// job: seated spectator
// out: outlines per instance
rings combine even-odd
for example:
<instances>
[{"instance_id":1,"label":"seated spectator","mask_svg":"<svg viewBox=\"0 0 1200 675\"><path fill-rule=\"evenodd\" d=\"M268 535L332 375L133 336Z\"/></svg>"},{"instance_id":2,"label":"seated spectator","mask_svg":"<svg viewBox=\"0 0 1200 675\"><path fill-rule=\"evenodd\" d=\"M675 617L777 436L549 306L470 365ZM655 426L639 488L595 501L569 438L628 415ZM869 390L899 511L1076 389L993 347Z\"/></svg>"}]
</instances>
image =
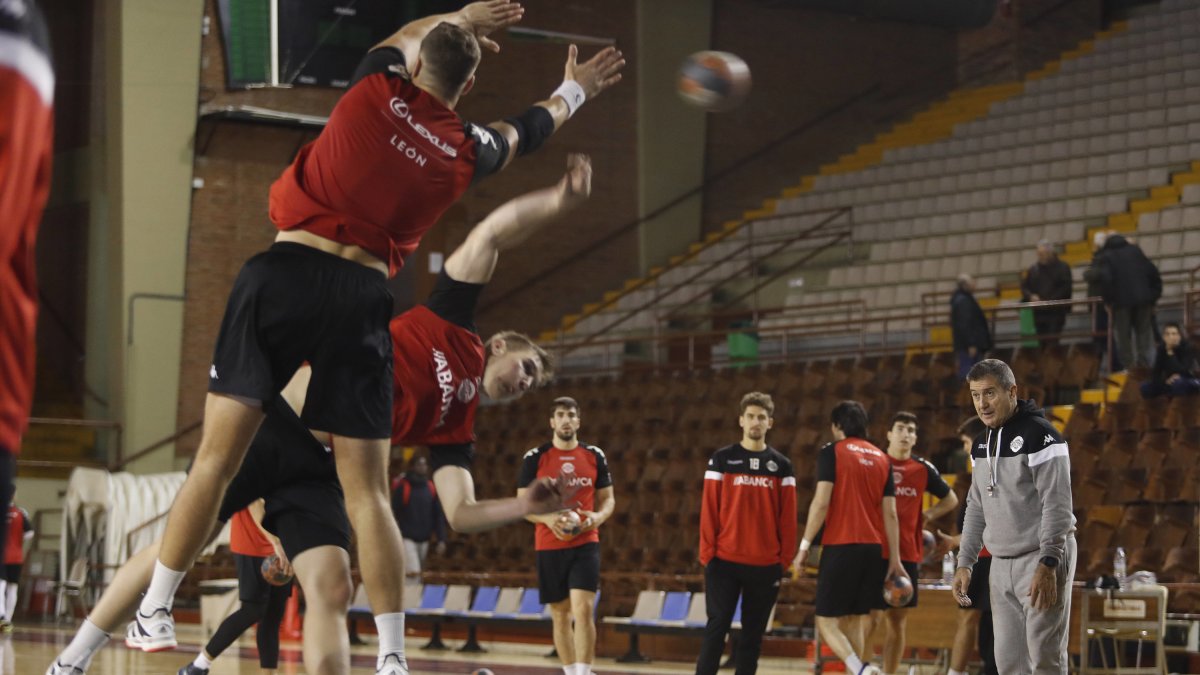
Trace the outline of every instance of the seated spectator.
<instances>
[{"instance_id":1,"label":"seated spectator","mask_svg":"<svg viewBox=\"0 0 1200 675\"><path fill-rule=\"evenodd\" d=\"M1179 396L1200 393L1200 379L1197 375L1200 371L1197 367L1197 355L1189 343L1183 340L1181 328L1178 323L1171 322L1164 325L1162 331L1162 343L1158 346L1151 379L1141 384L1141 394L1146 399L1164 395Z\"/></svg>"}]
</instances>

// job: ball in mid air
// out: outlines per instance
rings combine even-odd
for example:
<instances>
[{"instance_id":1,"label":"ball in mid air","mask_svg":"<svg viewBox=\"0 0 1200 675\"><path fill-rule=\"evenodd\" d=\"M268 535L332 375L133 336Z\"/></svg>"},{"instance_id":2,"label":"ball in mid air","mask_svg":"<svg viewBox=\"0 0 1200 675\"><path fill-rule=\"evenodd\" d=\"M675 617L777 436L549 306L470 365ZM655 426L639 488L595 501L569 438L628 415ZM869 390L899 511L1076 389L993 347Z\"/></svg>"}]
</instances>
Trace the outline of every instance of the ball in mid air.
<instances>
[{"instance_id":1,"label":"ball in mid air","mask_svg":"<svg viewBox=\"0 0 1200 675\"><path fill-rule=\"evenodd\" d=\"M710 112L728 111L740 104L751 88L750 69L741 58L731 53L716 51L701 51L690 55L681 66L677 86L678 92L686 102Z\"/></svg>"}]
</instances>

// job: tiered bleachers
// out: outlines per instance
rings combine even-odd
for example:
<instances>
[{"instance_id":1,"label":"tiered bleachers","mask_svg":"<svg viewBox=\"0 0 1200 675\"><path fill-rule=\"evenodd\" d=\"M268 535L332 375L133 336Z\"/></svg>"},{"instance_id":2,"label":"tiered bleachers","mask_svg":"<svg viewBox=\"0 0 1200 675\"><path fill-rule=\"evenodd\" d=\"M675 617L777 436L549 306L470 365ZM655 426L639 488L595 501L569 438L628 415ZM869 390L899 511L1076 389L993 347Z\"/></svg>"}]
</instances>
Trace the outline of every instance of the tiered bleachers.
<instances>
[{"instance_id":1,"label":"tiered bleachers","mask_svg":"<svg viewBox=\"0 0 1200 675\"><path fill-rule=\"evenodd\" d=\"M683 304L700 310L721 293L749 288L748 273L737 274L758 254L850 206L849 212L832 219L818 238L802 240L775 257L758 257L753 266L760 276L785 267L803 251L826 246L847 226L851 237L804 264L804 285L787 292L787 305L799 311L760 317L758 328L812 324L843 313L845 303L863 303L873 318L887 314L913 317L928 294L949 290L958 273L971 272L984 288L1012 282L1033 260L1033 246L1042 238L1068 245L1065 259L1075 267L1076 297L1085 296L1081 273L1090 253L1091 232L1114 225L1133 234L1166 274L1165 299L1181 297L1188 272L1200 262L1200 209L1187 207L1200 199L1200 175L1192 163L1200 159L1200 1L1168 0L1154 13L1135 18L998 95L985 116L957 123L950 138L885 150L879 162L854 161L852 172L836 165L747 217L747 223L693 247L691 258L624 293L605 296L612 304L587 306L582 318L564 320L575 339L600 332L615 337L664 329ZM925 327L917 318L893 322L888 329L918 336ZM618 343L574 350L572 359L622 349ZM971 93L957 92L943 106ZM1130 223L1118 217L1133 210ZM1171 207L1183 192L1183 205Z\"/></svg>"}]
</instances>

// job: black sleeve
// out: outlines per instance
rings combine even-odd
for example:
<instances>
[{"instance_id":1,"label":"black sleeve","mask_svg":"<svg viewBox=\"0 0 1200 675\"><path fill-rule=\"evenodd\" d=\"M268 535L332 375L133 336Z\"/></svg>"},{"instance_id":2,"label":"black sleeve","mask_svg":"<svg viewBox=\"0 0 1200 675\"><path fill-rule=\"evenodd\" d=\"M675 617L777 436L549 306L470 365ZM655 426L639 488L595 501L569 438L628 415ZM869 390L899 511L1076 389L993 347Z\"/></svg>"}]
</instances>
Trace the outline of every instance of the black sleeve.
<instances>
[{"instance_id":1,"label":"black sleeve","mask_svg":"<svg viewBox=\"0 0 1200 675\"><path fill-rule=\"evenodd\" d=\"M355 85L362 79L370 75L378 73L392 73L398 76L408 79L404 54L400 49L393 47L384 47L369 51L357 67L351 79L351 86Z\"/></svg>"},{"instance_id":2,"label":"black sleeve","mask_svg":"<svg viewBox=\"0 0 1200 675\"><path fill-rule=\"evenodd\" d=\"M605 455L599 448L592 448L596 455L597 473L595 488L599 489L611 487L613 484L610 472Z\"/></svg>"},{"instance_id":3,"label":"black sleeve","mask_svg":"<svg viewBox=\"0 0 1200 675\"><path fill-rule=\"evenodd\" d=\"M951 491L951 489L934 466L928 462L924 462L927 472L927 478L926 491L934 495L939 499L944 499Z\"/></svg>"},{"instance_id":4,"label":"black sleeve","mask_svg":"<svg viewBox=\"0 0 1200 675\"><path fill-rule=\"evenodd\" d=\"M447 466L457 466L470 471L473 462L474 450L473 443L430 445L430 453L431 475L435 474L440 468Z\"/></svg>"},{"instance_id":5,"label":"black sleeve","mask_svg":"<svg viewBox=\"0 0 1200 675\"><path fill-rule=\"evenodd\" d=\"M887 473L887 478L884 486L883 495L885 497L895 497L895 489L893 476L894 472L890 470Z\"/></svg>"},{"instance_id":6,"label":"black sleeve","mask_svg":"<svg viewBox=\"0 0 1200 675\"><path fill-rule=\"evenodd\" d=\"M528 487L537 477L538 466L541 454L537 448L526 453L521 464L519 472L517 485L519 489Z\"/></svg>"},{"instance_id":7,"label":"black sleeve","mask_svg":"<svg viewBox=\"0 0 1200 675\"><path fill-rule=\"evenodd\" d=\"M484 178L500 171L504 166L510 152L510 146L503 134L492 128L471 123L467 123L467 131L475 139L476 155L476 161L472 181L472 185Z\"/></svg>"},{"instance_id":8,"label":"black sleeve","mask_svg":"<svg viewBox=\"0 0 1200 675\"><path fill-rule=\"evenodd\" d=\"M821 448L818 452L817 457L816 478L818 482L836 482L836 454L834 444L830 443Z\"/></svg>"},{"instance_id":9,"label":"black sleeve","mask_svg":"<svg viewBox=\"0 0 1200 675\"><path fill-rule=\"evenodd\" d=\"M451 323L473 332L478 332L474 323L474 314L479 297L486 285L461 282L452 279L443 268L439 274L434 287L424 305L441 318Z\"/></svg>"}]
</instances>

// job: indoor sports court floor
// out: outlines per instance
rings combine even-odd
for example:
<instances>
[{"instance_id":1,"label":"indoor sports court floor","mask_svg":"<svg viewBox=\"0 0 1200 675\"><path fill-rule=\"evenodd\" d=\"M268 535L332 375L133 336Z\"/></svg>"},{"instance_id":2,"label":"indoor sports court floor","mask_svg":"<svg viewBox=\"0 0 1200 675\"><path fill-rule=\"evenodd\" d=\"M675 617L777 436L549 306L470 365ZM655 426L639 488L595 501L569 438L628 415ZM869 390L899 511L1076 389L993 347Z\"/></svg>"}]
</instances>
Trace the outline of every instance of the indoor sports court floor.
<instances>
[{"instance_id":1,"label":"indoor sports court floor","mask_svg":"<svg viewBox=\"0 0 1200 675\"><path fill-rule=\"evenodd\" d=\"M545 645L485 644L490 653L482 655L439 654L434 656L410 646L409 662L413 675L440 673L468 674L481 667L491 668L496 675L558 675L563 671L544 655L548 649ZM71 637L72 629L45 624L18 624L13 633L0 635L0 675L42 675L50 662ZM181 644L178 650L147 655L126 649L120 641L115 640L95 657L87 675L172 675L199 652L200 636L199 628L183 625L179 633ZM231 650L216 661L209 675L247 675L260 673L252 637L240 642L236 659ZM655 663L638 666L619 664L610 659L604 659L595 665L597 675L676 674L695 672L689 663ZM761 675L812 673L812 667L807 661L763 658L757 671ZM286 642L282 645L279 672L283 675L304 674L298 642ZM371 673L374 665L374 646L353 648L353 673Z\"/></svg>"}]
</instances>

